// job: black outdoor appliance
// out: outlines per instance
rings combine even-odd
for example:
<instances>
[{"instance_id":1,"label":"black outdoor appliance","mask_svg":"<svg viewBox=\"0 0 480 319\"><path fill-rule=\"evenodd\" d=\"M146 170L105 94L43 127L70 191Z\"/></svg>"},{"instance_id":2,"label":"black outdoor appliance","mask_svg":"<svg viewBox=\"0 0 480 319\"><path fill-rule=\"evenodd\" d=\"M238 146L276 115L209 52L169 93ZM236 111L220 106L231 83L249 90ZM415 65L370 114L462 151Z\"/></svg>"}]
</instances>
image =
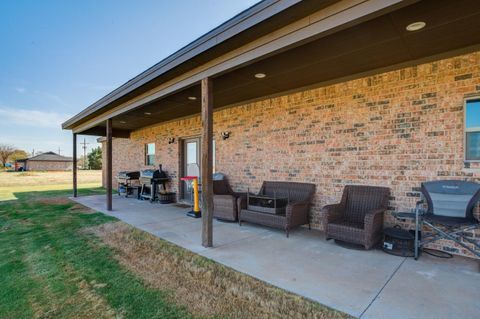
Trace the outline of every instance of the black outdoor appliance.
<instances>
[{"instance_id":1,"label":"black outdoor appliance","mask_svg":"<svg viewBox=\"0 0 480 319\"><path fill-rule=\"evenodd\" d=\"M139 183L140 172L138 171L123 171L118 173L116 177L117 181L117 188L119 196L123 195L126 197L133 194L134 190L138 191Z\"/></svg>"},{"instance_id":2,"label":"black outdoor appliance","mask_svg":"<svg viewBox=\"0 0 480 319\"><path fill-rule=\"evenodd\" d=\"M170 180L166 172L162 170L162 165L160 165L158 170L147 169L140 172L140 182L141 186L140 199L147 199L152 202L158 200L162 203L170 203L174 201L175 197L175 193L167 192L166 183ZM159 191L158 189L159 185L163 185L163 190Z\"/></svg>"}]
</instances>

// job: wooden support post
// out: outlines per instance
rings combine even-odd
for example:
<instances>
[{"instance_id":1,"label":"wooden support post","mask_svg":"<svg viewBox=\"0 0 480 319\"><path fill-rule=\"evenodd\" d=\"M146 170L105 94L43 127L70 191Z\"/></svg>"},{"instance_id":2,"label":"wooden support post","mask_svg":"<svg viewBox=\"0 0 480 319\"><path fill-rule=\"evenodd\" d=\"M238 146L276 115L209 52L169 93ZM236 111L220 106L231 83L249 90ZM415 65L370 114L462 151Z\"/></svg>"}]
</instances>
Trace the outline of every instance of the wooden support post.
<instances>
[{"instance_id":1,"label":"wooden support post","mask_svg":"<svg viewBox=\"0 0 480 319\"><path fill-rule=\"evenodd\" d=\"M72 165L73 181L73 197L77 197L78 196L77 191L77 133L73 133L73 161Z\"/></svg>"},{"instance_id":2,"label":"wooden support post","mask_svg":"<svg viewBox=\"0 0 480 319\"><path fill-rule=\"evenodd\" d=\"M106 124L106 181L107 203L107 210L110 211L112 210L112 119L107 119Z\"/></svg>"},{"instance_id":3,"label":"wooden support post","mask_svg":"<svg viewBox=\"0 0 480 319\"><path fill-rule=\"evenodd\" d=\"M213 247L213 232L212 228L213 220L213 183L212 179L213 171L213 140L213 100L212 81L210 78L206 78L201 81L201 94L202 102L201 108L202 130L201 151L202 205L202 245L205 247Z\"/></svg>"}]
</instances>

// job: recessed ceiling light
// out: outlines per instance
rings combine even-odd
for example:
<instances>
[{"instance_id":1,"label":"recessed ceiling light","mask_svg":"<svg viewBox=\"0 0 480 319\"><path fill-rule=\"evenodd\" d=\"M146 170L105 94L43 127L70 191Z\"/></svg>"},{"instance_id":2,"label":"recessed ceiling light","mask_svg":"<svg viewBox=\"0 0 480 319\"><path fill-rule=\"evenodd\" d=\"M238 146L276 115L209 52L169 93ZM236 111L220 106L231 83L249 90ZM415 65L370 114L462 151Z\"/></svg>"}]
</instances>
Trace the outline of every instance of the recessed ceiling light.
<instances>
[{"instance_id":1,"label":"recessed ceiling light","mask_svg":"<svg viewBox=\"0 0 480 319\"><path fill-rule=\"evenodd\" d=\"M423 29L426 25L426 23L422 21L418 21L410 24L406 26L406 30L409 31L417 31Z\"/></svg>"},{"instance_id":2,"label":"recessed ceiling light","mask_svg":"<svg viewBox=\"0 0 480 319\"><path fill-rule=\"evenodd\" d=\"M254 78L261 79L266 77L266 74L264 73L258 73L254 75L256 77Z\"/></svg>"},{"instance_id":3,"label":"recessed ceiling light","mask_svg":"<svg viewBox=\"0 0 480 319\"><path fill-rule=\"evenodd\" d=\"M151 115L153 113L148 112L144 112L145 115Z\"/></svg>"},{"instance_id":4,"label":"recessed ceiling light","mask_svg":"<svg viewBox=\"0 0 480 319\"><path fill-rule=\"evenodd\" d=\"M126 124L126 121L120 121L121 124Z\"/></svg>"},{"instance_id":5,"label":"recessed ceiling light","mask_svg":"<svg viewBox=\"0 0 480 319\"><path fill-rule=\"evenodd\" d=\"M193 96L189 96L188 99L192 101L198 100L197 99L197 97Z\"/></svg>"}]
</instances>

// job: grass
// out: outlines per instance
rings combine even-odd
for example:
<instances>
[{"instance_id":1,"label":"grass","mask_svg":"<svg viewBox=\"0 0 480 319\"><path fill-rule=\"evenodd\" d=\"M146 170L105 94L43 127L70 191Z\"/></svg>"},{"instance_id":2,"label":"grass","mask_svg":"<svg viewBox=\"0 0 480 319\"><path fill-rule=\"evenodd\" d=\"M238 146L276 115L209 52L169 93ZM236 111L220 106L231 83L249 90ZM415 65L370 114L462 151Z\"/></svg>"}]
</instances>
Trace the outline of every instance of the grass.
<instances>
[{"instance_id":1,"label":"grass","mask_svg":"<svg viewBox=\"0 0 480 319\"><path fill-rule=\"evenodd\" d=\"M33 192L40 192L44 195L46 191L62 190L66 191L72 188L72 172L70 171L39 172L35 171L19 172L10 172L0 171L0 201L15 200L19 198L14 194L27 194ZM95 171L78 171L78 187L86 189L99 188L101 185L101 171Z\"/></svg>"},{"instance_id":2,"label":"grass","mask_svg":"<svg viewBox=\"0 0 480 319\"><path fill-rule=\"evenodd\" d=\"M139 276L151 287L171 292L169 300L177 304L184 305L190 312L203 317L242 318L316 318L320 319L333 318L346 318L346 315L288 292L246 275L182 248L121 222L98 225L90 230L104 241L103 242L117 251L115 258L123 265Z\"/></svg>"},{"instance_id":3,"label":"grass","mask_svg":"<svg viewBox=\"0 0 480 319\"><path fill-rule=\"evenodd\" d=\"M114 218L94 211L68 200L71 190L58 188L60 184L53 184L32 192L23 190L29 186L12 186L15 200L6 200L0 196L0 318L220 318L345 318L346 315L277 288L228 268L120 222ZM80 195L100 194L105 192L99 187L90 189L85 187L80 189Z\"/></svg>"},{"instance_id":4,"label":"grass","mask_svg":"<svg viewBox=\"0 0 480 319\"><path fill-rule=\"evenodd\" d=\"M80 230L115 220L100 213L93 213L70 201L52 198L43 201L38 198L34 202L22 200L0 204L0 291L0 313L3 318L114 318L119 316L129 318L191 318L186 310L167 301L166 293L146 286L138 277L123 268L114 257L114 251L101 243L95 236Z\"/></svg>"},{"instance_id":5,"label":"grass","mask_svg":"<svg viewBox=\"0 0 480 319\"><path fill-rule=\"evenodd\" d=\"M72 171L36 171L14 172L4 172L0 171L0 187L10 187L12 186L17 187L22 185L27 186L46 185L51 187L55 185L69 185L70 188L72 184ZM78 185L88 185L93 184L97 186L101 186L101 178L102 174L101 170L78 170Z\"/></svg>"}]
</instances>

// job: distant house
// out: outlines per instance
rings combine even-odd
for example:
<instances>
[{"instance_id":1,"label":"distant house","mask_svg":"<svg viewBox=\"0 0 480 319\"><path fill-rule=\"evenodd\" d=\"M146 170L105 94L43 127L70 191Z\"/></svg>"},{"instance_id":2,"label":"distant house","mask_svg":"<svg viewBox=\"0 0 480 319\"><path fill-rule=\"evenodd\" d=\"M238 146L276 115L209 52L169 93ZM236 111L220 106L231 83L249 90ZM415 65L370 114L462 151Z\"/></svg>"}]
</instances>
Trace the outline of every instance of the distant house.
<instances>
[{"instance_id":1,"label":"distant house","mask_svg":"<svg viewBox=\"0 0 480 319\"><path fill-rule=\"evenodd\" d=\"M59 171L72 170L73 161L71 157L62 156L53 152L47 152L26 159L16 160L15 165L15 170L44 171Z\"/></svg>"}]
</instances>

